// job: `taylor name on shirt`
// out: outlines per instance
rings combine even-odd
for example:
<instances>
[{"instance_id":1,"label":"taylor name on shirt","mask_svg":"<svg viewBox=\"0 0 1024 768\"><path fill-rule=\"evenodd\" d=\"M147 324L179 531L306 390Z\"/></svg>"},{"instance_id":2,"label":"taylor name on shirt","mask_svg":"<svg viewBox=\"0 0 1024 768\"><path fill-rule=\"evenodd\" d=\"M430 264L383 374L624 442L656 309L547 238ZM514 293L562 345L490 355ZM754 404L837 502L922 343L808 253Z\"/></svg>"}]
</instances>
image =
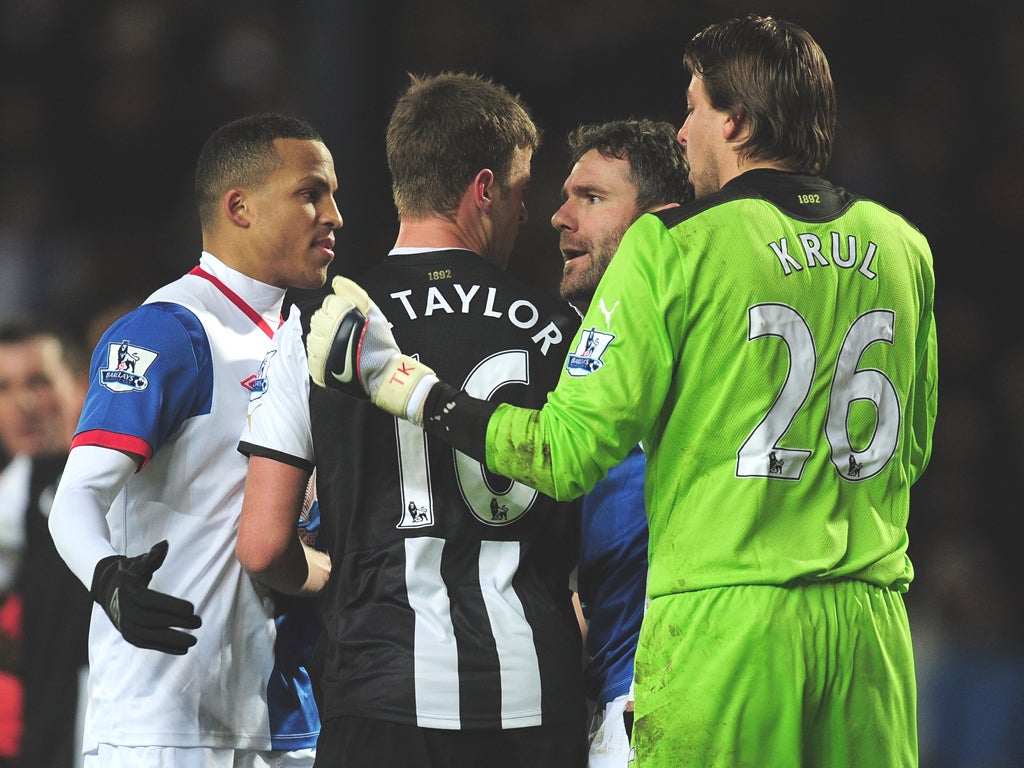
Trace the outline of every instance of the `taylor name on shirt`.
<instances>
[{"instance_id":1,"label":"taylor name on shirt","mask_svg":"<svg viewBox=\"0 0 1024 768\"><path fill-rule=\"evenodd\" d=\"M518 298L508 302L501 298L496 287L475 285L463 286L460 282L441 285L432 285L423 290L408 289L389 293L390 298L399 303L410 320L431 316L437 313L469 315L497 319L504 318L517 328L534 332L531 338L534 343L540 346L540 354L547 355L551 346L562 341L562 333L552 321L538 327L541 321L540 312L532 302L526 299ZM382 308L388 316L392 310Z\"/></svg>"}]
</instances>

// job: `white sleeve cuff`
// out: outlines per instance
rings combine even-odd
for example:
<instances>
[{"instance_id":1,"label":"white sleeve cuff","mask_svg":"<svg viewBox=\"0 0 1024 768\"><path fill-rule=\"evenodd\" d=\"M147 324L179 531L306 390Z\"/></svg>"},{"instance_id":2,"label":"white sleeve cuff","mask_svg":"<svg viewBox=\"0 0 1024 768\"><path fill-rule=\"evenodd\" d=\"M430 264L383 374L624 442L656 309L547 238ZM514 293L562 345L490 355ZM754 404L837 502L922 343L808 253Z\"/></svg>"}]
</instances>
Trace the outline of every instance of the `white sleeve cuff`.
<instances>
[{"instance_id":1,"label":"white sleeve cuff","mask_svg":"<svg viewBox=\"0 0 1024 768\"><path fill-rule=\"evenodd\" d=\"M422 427L423 423L423 407L426 397L430 390L440 379L434 374L426 374L417 382L409 398L406 408L406 419L416 425Z\"/></svg>"},{"instance_id":2,"label":"white sleeve cuff","mask_svg":"<svg viewBox=\"0 0 1024 768\"><path fill-rule=\"evenodd\" d=\"M114 500L137 469L136 461L130 456L116 450L94 446L79 446L71 450L52 505L49 520L49 529L57 550L72 572L90 589L96 563L103 558L117 553L111 545L106 515Z\"/></svg>"}]
</instances>

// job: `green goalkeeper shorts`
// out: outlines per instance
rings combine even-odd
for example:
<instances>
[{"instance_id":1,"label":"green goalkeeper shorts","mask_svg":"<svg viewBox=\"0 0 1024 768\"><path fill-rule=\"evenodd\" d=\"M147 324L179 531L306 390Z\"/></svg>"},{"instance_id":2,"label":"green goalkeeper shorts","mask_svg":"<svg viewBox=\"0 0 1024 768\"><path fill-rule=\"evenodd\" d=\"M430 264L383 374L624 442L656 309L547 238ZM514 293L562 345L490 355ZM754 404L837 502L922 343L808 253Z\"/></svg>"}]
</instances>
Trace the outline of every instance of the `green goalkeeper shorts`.
<instances>
[{"instance_id":1,"label":"green goalkeeper shorts","mask_svg":"<svg viewBox=\"0 0 1024 768\"><path fill-rule=\"evenodd\" d=\"M789 587L757 586L726 587L658 597L650 602L644 618L635 661L635 719L633 742L636 768L906 768L918 766L916 679L909 623L901 594L854 580Z\"/></svg>"}]
</instances>

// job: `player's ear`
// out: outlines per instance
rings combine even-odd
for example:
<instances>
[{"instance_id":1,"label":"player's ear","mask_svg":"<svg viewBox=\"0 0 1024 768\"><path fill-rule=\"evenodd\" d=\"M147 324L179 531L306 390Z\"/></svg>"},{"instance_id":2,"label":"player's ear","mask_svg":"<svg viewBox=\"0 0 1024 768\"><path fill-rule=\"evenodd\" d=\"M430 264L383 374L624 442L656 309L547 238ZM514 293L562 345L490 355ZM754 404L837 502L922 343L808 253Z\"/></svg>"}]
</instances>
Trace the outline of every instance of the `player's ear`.
<instances>
[{"instance_id":1,"label":"player's ear","mask_svg":"<svg viewBox=\"0 0 1024 768\"><path fill-rule=\"evenodd\" d=\"M479 209L489 209L493 201L493 191L495 183L495 175L491 170L486 168L479 171L473 181L472 185L474 202Z\"/></svg>"},{"instance_id":2,"label":"player's ear","mask_svg":"<svg viewBox=\"0 0 1024 768\"><path fill-rule=\"evenodd\" d=\"M739 140L741 133L747 128L745 118L742 112L738 112L734 114L727 115L723 123L723 136L726 141L735 141Z\"/></svg>"},{"instance_id":3,"label":"player's ear","mask_svg":"<svg viewBox=\"0 0 1024 768\"><path fill-rule=\"evenodd\" d=\"M222 210L229 221L238 226L245 228L250 225L250 212L247 206L246 197L243 191L238 189L230 189L223 195L221 203Z\"/></svg>"}]
</instances>

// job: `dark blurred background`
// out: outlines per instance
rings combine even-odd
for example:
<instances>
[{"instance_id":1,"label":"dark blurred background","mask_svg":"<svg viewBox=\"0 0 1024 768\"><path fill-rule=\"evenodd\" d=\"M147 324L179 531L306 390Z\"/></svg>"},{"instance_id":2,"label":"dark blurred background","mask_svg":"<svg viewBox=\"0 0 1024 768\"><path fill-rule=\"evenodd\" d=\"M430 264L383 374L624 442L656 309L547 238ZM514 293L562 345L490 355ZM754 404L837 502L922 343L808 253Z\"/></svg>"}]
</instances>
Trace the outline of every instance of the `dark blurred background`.
<instances>
[{"instance_id":1,"label":"dark blurred background","mask_svg":"<svg viewBox=\"0 0 1024 768\"><path fill-rule=\"evenodd\" d=\"M0 319L47 312L75 330L92 332L196 264L201 242L190 186L199 146L215 127L246 112L281 109L307 118L320 129L335 157L345 226L338 234L338 270L351 271L386 252L397 233L384 152L384 129L392 102L411 73L462 70L487 74L521 95L545 133L527 200L531 218L520 235L511 270L555 292L561 267L551 218L566 171L565 134L579 123L634 116L682 122L685 106L684 43L707 23L754 10L794 20L809 29L828 54L839 93L840 129L829 178L902 213L928 236L934 252L940 349L940 408L931 467L913 492L910 549L918 574L907 597L918 649L923 767L928 768L996 768L1024 765L1024 616L1018 473L1024 469L1024 345L1017 333L1020 233L1024 212L1024 12L1016 2L941 4L780 0L774 4L712 0L572 0L292 1L251 0L243 5L196 0L0 0Z\"/></svg>"}]
</instances>

